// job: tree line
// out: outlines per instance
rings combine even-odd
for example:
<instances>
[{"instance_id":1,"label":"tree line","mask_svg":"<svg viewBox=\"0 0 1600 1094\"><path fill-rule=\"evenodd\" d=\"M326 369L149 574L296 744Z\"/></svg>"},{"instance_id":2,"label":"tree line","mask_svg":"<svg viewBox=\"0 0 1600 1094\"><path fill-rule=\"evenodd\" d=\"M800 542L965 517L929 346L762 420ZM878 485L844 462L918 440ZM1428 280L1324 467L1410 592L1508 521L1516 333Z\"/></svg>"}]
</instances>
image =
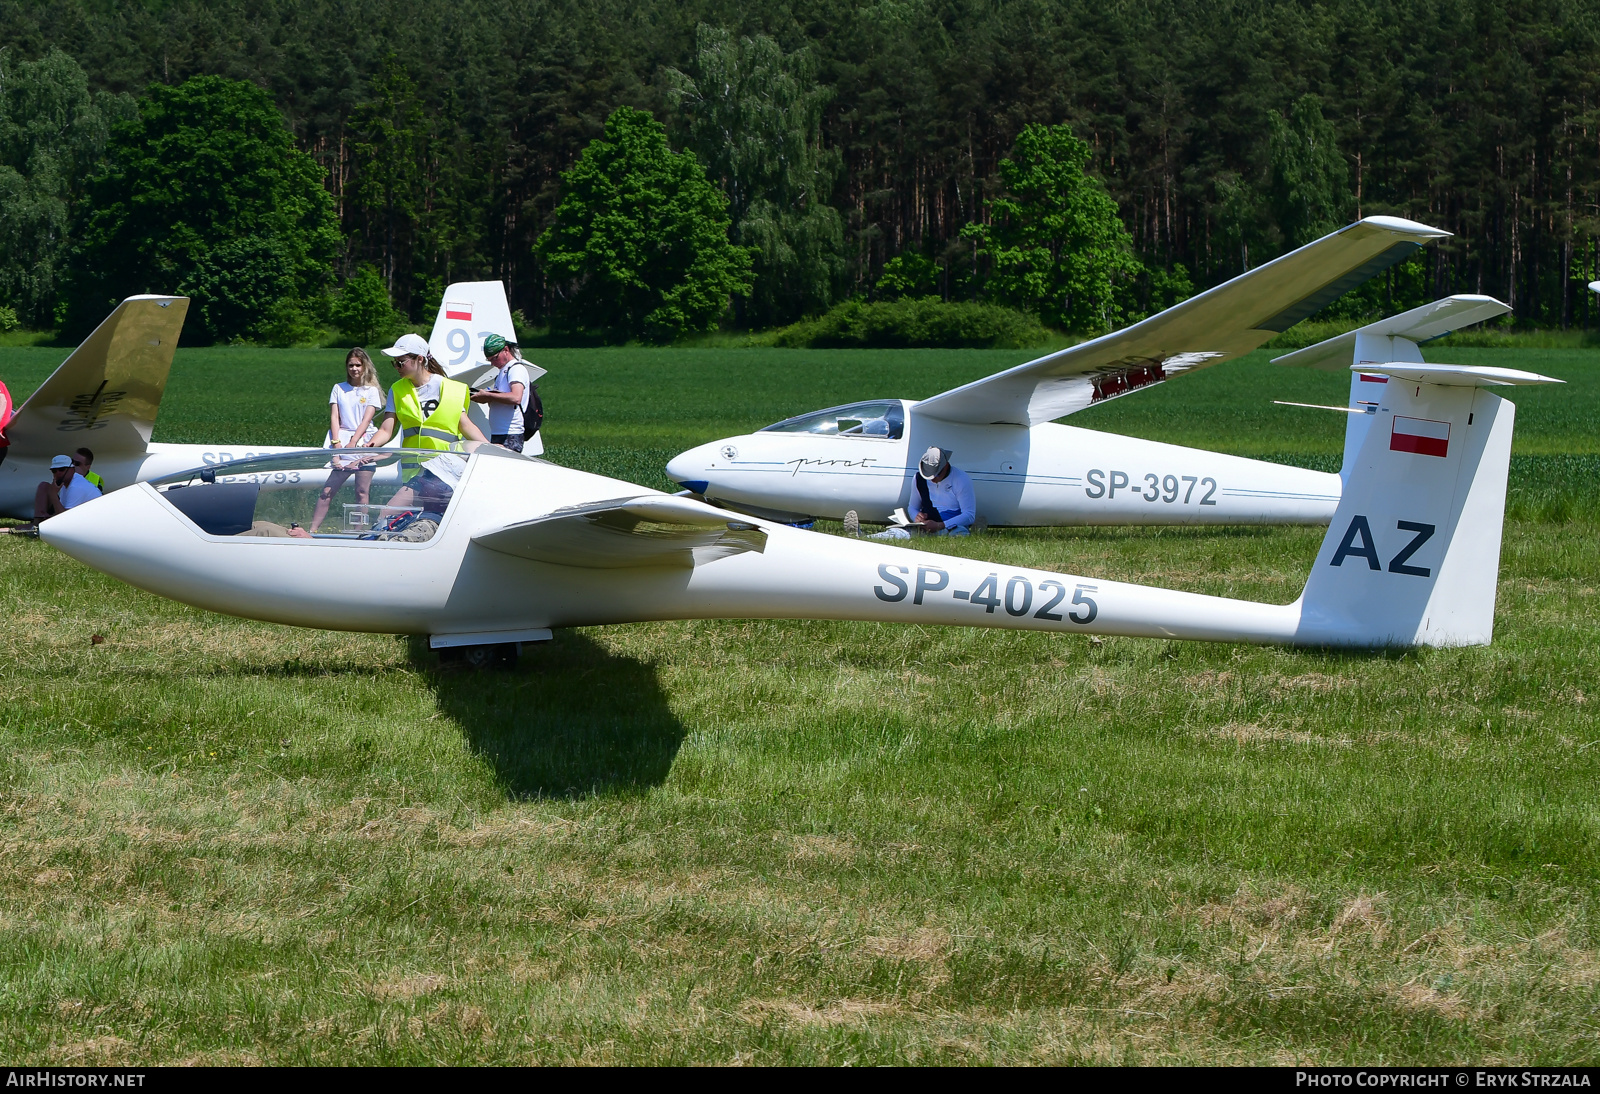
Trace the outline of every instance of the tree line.
<instances>
[{"instance_id":1,"label":"tree line","mask_svg":"<svg viewBox=\"0 0 1600 1094\"><path fill-rule=\"evenodd\" d=\"M757 0L737 5L711 0L469 0L448 6L411 0L184 0L156 5L125 0L0 2L0 300L38 326L70 313L71 256L108 233L106 147L133 129L194 154L222 155L185 130L177 91L197 75L245 82L281 117L290 146L267 155L254 190L278 210L229 240L211 239L197 221L182 240L125 237L144 265L100 272L157 279L183 265L194 284L254 283L257 329L310 321L290 307L362 278L363 293L379 283L402 315L420 321L449 280L501 277L531 323L560 322L580 296L570 250L539 242L562 230L563 180L622 107L661 122L672 155L691 152L722 196L729 240L750 257L748 273L726 270L735 323L752 328L790 322L842 300L902 295L1021 301L1047 321L1086 330L1117 323L1249 268L1360 214L1406 215L1457 233L1336 306L1351 314L1413 304L1453 290L1499 295L1526 324L1587 325L1592 304L1582 285L1600 273L1600 11L1590 2L1391 0L1149 0L1095 4L1071 0ZM1072 190L1077 230L1039 231L1053 185ZM255 108L240 99L229 108L242 126ZM159 101L172 131L149 112Z\"/></svg>"}]
</instances>

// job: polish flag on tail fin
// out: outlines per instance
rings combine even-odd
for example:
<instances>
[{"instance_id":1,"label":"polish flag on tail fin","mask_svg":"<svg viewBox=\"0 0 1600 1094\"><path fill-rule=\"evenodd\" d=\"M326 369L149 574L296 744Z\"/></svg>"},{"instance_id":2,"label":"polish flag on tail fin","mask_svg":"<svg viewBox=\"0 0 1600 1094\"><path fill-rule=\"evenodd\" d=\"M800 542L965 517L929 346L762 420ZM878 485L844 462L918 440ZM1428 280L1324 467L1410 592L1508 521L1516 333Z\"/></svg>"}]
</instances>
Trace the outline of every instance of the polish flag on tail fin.
<instances>
[{"instance_id":1,"label":"polish flag on tail fin","mask_svg":"<svg viewBox=\"0 0 1600 1094\"><path fill-rule=\"evenodd\" d=\"M1447 457L1451 422L1394 415L1389 450L1443 458Z\"/></svg>"},{"instance_id":2,"label":"polish flag on tail fin","mask_svg":"<svg viewBox=\"0 0 1600 1094\"><path fill-rule=\"evenodd\" d=\"M452 302L446 301L445 306L445 318L449 320L458 320L468 322L472 320L473 309L471 303Z\"/></svg>"}]
</instances>

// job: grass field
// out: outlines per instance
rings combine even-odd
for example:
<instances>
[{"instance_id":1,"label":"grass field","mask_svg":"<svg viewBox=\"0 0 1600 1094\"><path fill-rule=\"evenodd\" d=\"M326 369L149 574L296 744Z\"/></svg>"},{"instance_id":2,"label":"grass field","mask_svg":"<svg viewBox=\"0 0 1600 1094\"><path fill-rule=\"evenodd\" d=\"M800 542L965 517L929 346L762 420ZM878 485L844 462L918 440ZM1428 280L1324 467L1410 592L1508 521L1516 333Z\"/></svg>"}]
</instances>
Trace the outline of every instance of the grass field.
<instances>
[{"instance_id":1,"label":"grass field","mask_svg":"<svg viewBox=\"0 0 1600 1094\"><path fill-rule=\"evenodd\" d=\"M16 1062L1593 1062L1600 1033L1600 742L1597 637L1600 352L1455 348L1448 358L1532 368L1572 380L1567 389L1515 391L1520 414L1494 646L1378 656L865 624L698 622L564 632L505 674L448 672L414 639L291 630L211 615L130 590L34 542L0 540L0 594L12 608L0 646L0 1053ZM551 457L661 486L660 465L682 447L827 404L881 395L922 396L1026 358L1026 352L631 350L543 350ZM1313 529L1091 529L994 532L944 549L1008 562L1283 602L1298 593L1321 536ZM1083 414L1074 423L1322 466L1338 462L1340 415L1271 406L1271 398L1342 402L1343 377L1275 369L1261 357L1233 363ZM157 439L292 443L320 438L337 351L181 350ZM0 347L0 375L20 397L65 350Z\"/></svg>"}]
</instances>

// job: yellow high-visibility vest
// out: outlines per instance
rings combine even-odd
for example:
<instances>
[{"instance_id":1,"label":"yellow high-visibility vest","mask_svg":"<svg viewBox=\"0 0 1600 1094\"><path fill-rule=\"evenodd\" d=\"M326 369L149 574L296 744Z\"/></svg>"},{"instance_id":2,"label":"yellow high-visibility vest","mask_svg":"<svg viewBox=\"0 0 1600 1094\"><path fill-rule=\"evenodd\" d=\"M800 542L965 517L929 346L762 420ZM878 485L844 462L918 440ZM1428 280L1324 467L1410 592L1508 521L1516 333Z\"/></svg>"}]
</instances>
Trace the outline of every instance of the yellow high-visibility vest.
<instances>
[{"instance_id":1,"label":"yellow high-visibility vest","mask_svg":"<svg viewBox=\"0 0 1600 1094\"><path fill-rule=\"evenodd\" d=\"M103 493L105 492L105 484L103 478L97 474L91 471L83 473L83 477Z\"/></svg>"},{"instance_id":2,"label":"yellow high-visibility vest","mask_svg":"<svg viewBox=\"0 0 1600 1094\"><path fill-rule=\"evenodd\" d=\"M470 389L467 384L441 377L439 405L425 420L416 387L406 380L399 381L392 388L396 417L401 428L401 447L438 450L446 450L463 438L459 423L470 398Z\"/></svg>"}]
</instances>

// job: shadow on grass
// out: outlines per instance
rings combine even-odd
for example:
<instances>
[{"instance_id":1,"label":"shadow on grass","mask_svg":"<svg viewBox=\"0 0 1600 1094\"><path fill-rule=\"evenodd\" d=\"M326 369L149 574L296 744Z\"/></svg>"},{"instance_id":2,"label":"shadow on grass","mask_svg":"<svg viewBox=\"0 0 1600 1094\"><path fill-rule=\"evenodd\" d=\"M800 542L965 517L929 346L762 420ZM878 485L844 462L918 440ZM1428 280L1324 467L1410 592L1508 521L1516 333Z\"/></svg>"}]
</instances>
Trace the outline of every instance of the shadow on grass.
<instances>
[{"instance_id":1,"label":"shadow on grass","mask_svg":"<svg viewBox=\"0 0 1600 1094\"><path fill-rule=\"evenodd\" d=\"M584 635L566 630L549 642L526 645L516 669L479 671L442 665L423 639L411 639L410 660L433 684L439 710L462 726L471 748L491 765L499 782L511 798L571 798L639 792L664 782L687 731L673 713L652 664L616 655Z\"/></svg>"}]
</instances>

